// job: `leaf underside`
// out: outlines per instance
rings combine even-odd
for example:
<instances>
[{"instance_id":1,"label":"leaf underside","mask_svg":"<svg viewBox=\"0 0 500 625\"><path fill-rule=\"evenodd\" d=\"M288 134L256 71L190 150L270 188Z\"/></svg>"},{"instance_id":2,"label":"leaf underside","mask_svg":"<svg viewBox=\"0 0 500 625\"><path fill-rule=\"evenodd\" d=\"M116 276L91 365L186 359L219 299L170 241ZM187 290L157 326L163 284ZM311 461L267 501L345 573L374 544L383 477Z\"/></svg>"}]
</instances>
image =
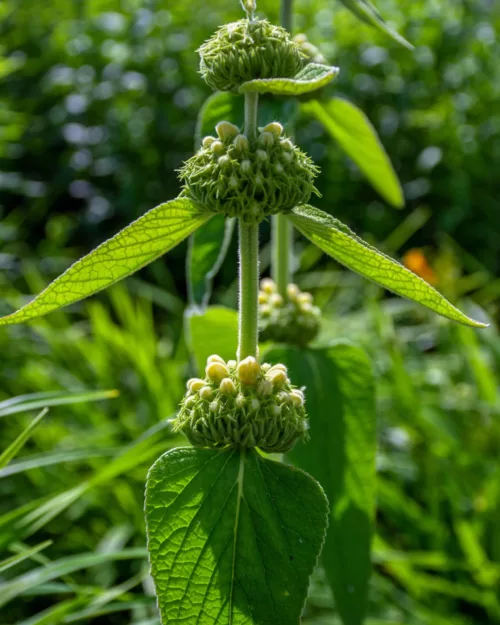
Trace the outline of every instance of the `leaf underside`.
<instances>
[{"instance_id":1,"label":"leaf underside","mask_svg":"<svg viewBox=\"0 0 500 625\"><path fill-rule=\"evenodd\" d=\"M404 47L411 50L415 47L397 32L389 27L373 4L366 0L340 0L344 5L348 9L360 20L374 27L383 32Z\"/></svg>"},{"instance_id":2,"label":"leaf underside","mask_svg":"<svg viewBox=\"0 0 500 625\"><path fill-rule=\"evenodd\" d=\"M137 271L174 247L211 217L210 213L204 212L187 198L177 198L151 210L74 264L63 274L56 279L41 293L18 311L0 319L0 325L5 325L24 322L40 316L83 299L106 288Z\"/></svg>"},{"instance_id":3,"label":"leaf underside","mask_svg":"<svg viewBox=\"0 0 500 625\"><path fill-rule=\"evenodd\" d=\"M402 207L404 203L403 191L389 158L374 128L364 113L357 107L348 101L338 98L334 98L327 102L311 101L300 104L302 111L315 117L321 123L332 138L337 141L342 150L356 163L373 187L387 202L396 207Z\"/></svg>"},{"instance_id":4,"label":"leaf underside","mask_svg":"<svg viewBox=\"0 0 500 625\"><path fill-rule=\"evenodd\" d=\"M422 279L399 263L371 246L356 235L343 223L324 212L311 206L305 205L295 208L289 215L290 220L300 232L320 249L343 265L396 294L421 304L444 317L472 327L486 327L486 325L470 318L465 315L444 298L441 294Z\"/></svg>"},{"instance_id":5,"label":"leaf underside","mask_svg":"<svg viewBox=\"0 0 500 625\"><path fill-rule=\"evenodd\" d=\"M146 494L146 515L150 561L162 622L171 625L191 623L196 625L298 625L307 593L308 583L324 539L328 512L326 499L320 486L308 475L297 469L262 458L256 451L216 450L188 448L178 448L165 453L153 466L148 476Z\"/></svg>"},{"instance_id":6,"label":"leaf underside","mask_svg":"<svg viewBox=\"0 0 500 625\"><path fill-rule=\"evenodd\" d=\"M375 466L377 439L373 372L370 361L363 350L346 342L339 342L327 348L305 350L290 346L276 346L266 353L265 360L273 364L282 363L287 366L291 379L298 380L306 387L307 407L311 436L307 443L299 442L287 456L292 462L312 475L324 488L330 504L330 522L321 559L328 580L332 588L337 609L345 625L361 625L365 615L371 567L370 549L373 529L376 479Z\"/></svg>"},{"instance_id":7,"label":"leaf underside","mask_svg":"<svg viewBox=\"0 0 500 625\"><path fill-rule=\"evenodd\" d=\"M280 78L256 79L242 84L239 89L240 93L254 92L288 96L294 96L305 94L323 88L337 76L340 68L314 63L310 63L304 67L301 71L292 78Z\"/></svg>"}]
</instances>

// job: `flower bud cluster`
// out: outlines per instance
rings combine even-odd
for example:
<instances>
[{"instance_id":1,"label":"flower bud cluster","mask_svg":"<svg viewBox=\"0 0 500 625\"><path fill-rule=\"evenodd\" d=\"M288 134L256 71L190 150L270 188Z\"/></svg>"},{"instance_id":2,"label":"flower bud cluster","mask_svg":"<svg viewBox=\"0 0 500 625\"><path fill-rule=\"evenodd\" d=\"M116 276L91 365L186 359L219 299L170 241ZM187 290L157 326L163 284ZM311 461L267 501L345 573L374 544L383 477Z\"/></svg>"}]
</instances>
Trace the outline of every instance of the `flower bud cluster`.
<instances>
[{"instance_id":1,"label":"flower bud cluster","mask_svg":"<svg viewBox=\"0 0 500 625\"><path fill-rule=\"evenodd\" d=\"M320 326L321 313L319 308L313 304L313 299L311 294L307 292L301 292L296 284L288 284L286 296L282 297L278 292L277 287L273 280L267 278L262 280L259 295L260 331L260 341L266 341L281 342L305 346L315 338L318 333Z\"/></svg>"},{"instance_id":2,"label":"flower bud cluster","mask_svg":"<svg viewBox=\"0 0 500 625\"><path fill-rule=\"evenodd\" d=\"M199 151L186 162L179 175L184 184L184 194L205 209L231 217L239 217L249 224L260 223L267 215L290 211L298 205L307 203L312 193L318 193L314 186L314 179L319 171L311 159L283 135L283 127L276 121L260 129L257 139L251 142L234 124L223 121L216 125L217 137L205 137Z\"/></svg>"},{"instance_id":3,"label":"flower bud cluster","mask_svg":"<svg viewBox=\"0 0 500 625\"><path fill-rule=\"evenodd\" d=\"M218 355L208 357L204 379L193 378L188 381L186 394L181 403L180 411L173 423L173 431L182 431L194 446L219 448L228 446L236 448L257 447L268 453L283 453L289 451L298 440L307 434L307 418L304 405L304 393L292 385L284 365L259 364L255 358L248 357L238 363L234 359L226 362Z\"/></svg>"},{"instance_id":4,"label":"flower bud cluster","mask_svg":"<svg viewBox=\"0 0 500 625\"><path fill-rule=\"evenodd\" d=\"M320 51L315 45L310 42L305 34L301 33L293 36L293 41L297 44L304 55L308 60L310 62L321 64L326 64L327 61Z\"/></svg>"},{"instance_id":5,"label":"flower bud cluster","mask_svg":"<svg viewBox=\"0 0 500 625\"><path fill-rule=\"evenodd\" d=\"M224 25L207 41L199 48L201 76L213 90L236 90L242 83L261 78L291 78L303 68L306 58L298 44L293 41L286 30L265 20L242 19L236 22Z\"/></svg>"}]
</instances>

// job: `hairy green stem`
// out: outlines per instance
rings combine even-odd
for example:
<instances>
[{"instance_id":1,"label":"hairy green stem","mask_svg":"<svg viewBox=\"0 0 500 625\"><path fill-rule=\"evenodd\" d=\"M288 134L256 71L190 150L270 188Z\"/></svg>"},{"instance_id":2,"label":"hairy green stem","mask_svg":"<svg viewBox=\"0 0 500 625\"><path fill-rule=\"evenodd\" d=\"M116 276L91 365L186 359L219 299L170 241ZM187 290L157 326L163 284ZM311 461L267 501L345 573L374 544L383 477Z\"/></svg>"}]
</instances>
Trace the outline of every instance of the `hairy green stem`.
<instances>
[{"instance_id":1,"label":"hairy green stem","mask_svg":"<svg viewBox=\"0 0 500 625\"><path fill-rule=\"evenodd\" d=\"M246 224L239 218L239 334L238 361L250 356L257 357L258 343L258 300L259 278L259 224L251 225Z\"/></svg>"},{"instance_id":2,"label":"hairy green stem","mask_svg":"<svg viewBox=\"0 0 500 625\"><path fill-rule=\"evenodd\" d=\"M245 114L244 127L246 135L250 141L254 141L257 137L258 113L258 102L259 94L255 92L245 94Z\"/></svg>"},{"instance_id":3,"label":"hairy green stem","mask_svg":"<svg viewBox=\"0 0 500 625\"><path fill-rule=\"evenodd\" d=\"M272 247L271 274L273 279L277 285L278 291L285 298L288 283L292 280L291 264L293 241L293 233L292 226L283 215L279 214L272 217ZM281 25L290 32L292 28L292 20L293 0L281 0L280 17Z\"/></svg>"},{"instance_id":4,"label":"hairy green stem","mask_svg":"<svg viewBox=\"0 0 500 625\"><path fill-rule=\"evenodd\" d=\"M258 349L258 300L259 278L259 225L247 225L239 218L239 336L238 359L241 360L248 356L256 357ZM254 141L257 137L258 111L258 93L247 93L245 97L245 133L250 141Z\"/></svg>"}]
</instances>

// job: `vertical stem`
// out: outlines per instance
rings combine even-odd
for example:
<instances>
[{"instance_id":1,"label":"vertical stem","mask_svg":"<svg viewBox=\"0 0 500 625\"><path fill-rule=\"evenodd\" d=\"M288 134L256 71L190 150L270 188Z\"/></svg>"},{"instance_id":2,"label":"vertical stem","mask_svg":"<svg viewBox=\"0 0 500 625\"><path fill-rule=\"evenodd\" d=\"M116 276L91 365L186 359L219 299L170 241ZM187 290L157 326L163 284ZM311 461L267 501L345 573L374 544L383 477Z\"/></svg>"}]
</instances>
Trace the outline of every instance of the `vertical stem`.
<instances>
[{"instance_id":1,"label":"vertical stem","mask_svg":"<svg viewBox=\"0 0 500 625\"><path fill-rule=\"evenodd\" d=\"M291 264L293 241L293 233L292 226L281 213L272 217L272 250L271 271L272 277L277 285L278 291L284 298L286 295L286 290L287 284L292 280ZM280 18L281 24L284 28L290 32L292 28L293 0L281 0Z\"/></svg>"},{"instance_id":2,"label":"vertical stem","mask_svg":"<svg viewBox=\"0 0 500 625\"><path fill-rule=\"evenodd\" d=\"M238 221L239 233L239 336L238 359L241 360L248 356L257 357L258 343L258 305L259 271L259 228L258 224L247 225L240 217ZM245 133L251 143L257 139L258 108L258 93L247 93L245 97Z\"/></svg>"},{"instance_id":3,"label":"vertical stem","mask_svg":"<svg viewBox=\"0 0 500 625\"><path fill-rule=\"evenodd\" d=\"M258 337L258 296L259 274L259 228L258 224L249 225L244 223L242 219L239 219L239 333L238 361L250 356L257 357Z\"/></svg>"}]
</instances>

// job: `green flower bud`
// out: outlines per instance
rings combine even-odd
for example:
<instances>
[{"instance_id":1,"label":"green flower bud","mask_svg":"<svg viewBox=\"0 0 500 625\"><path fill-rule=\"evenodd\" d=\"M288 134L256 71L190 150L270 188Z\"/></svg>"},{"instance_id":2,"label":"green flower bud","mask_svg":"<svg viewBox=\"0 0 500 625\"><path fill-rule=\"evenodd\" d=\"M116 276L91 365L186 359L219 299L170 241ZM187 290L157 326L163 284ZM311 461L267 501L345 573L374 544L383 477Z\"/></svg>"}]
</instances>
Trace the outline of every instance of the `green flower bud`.
<instances>
[{"instance_id":1,"label":"green flower bud","mask_svg":"<svg viewBox=\"0 0 500 625\"><path fill-rule=\"evenodd\" d=\"M276 293L276 286L272 280L264 279L261 283L261 289L259 293L260 331L260 340L264 342L269 341L294 344L303 347L312 341L317 335L320 329L321 313L320 309L313 305L313 299L311 293L301 292L297 285L293 284L288 285L285 299ZM266 375L273 377L274 367Z\"/></svg>"},{"instance_id":2,"label":"green flower bud","mask_svg":"<svg viewBox=\"0 0 500 625\"><path fill-rule=\"evenodd\" d=\"M224 447L245 448L257 447L268 453L283 453L289 451L296 441L307 436L307 418L304 406L304 396L301 390L293 386L287 378L285 365L259 365L254 358L248 358L240 362L236 367L236 361L230 361L226 364L212 357L207 364L207 370L215 365L227 367L229 374L218 383L208 376L201 382L205 385L195 394L187 393L181 404L179 414L173 422L173 431L182 431L194 446L222 448ZM285 376L285 380L278 390L269 379L270 374ZM188 388L199 385L200 380L188 381ZM252 383L247 383L250 376Z\"/></svg>"},{"instance_id":3,"label":"green flower bud","mask_svg":"<svg viewBox=\"0 0 500 625\"><path fill-rule=\"evenodd\" d=\"M200 47L200 73L207 83L213 90L235 90L243 83L260 78L291 78L304 66L306 58L299 45L292 40L286 30L265 20L243 19L220 27L214 35Z\"/></svg>"},{"instance_id":4,"label":"green flower bud","mask_svg":"<svg viewBox=\"0 0 500 625\"><path fill-rule=\"evenodd\" d=\"M282 126L274 122L274 131L264 130L254 142L240 134L237 127L227 122L220 122L216 127L220 140L210 137L208 141L203 141L204 146L181 168L180 177L184 184L184 194L207 210L231 217L239 217L249 224L258 223L270 215L289 212L297 206L308 202L312 193L318 193L314 186L314 180L318 171L312 160L288 139L274 140Z\"/></svg>"}]
</instances>

